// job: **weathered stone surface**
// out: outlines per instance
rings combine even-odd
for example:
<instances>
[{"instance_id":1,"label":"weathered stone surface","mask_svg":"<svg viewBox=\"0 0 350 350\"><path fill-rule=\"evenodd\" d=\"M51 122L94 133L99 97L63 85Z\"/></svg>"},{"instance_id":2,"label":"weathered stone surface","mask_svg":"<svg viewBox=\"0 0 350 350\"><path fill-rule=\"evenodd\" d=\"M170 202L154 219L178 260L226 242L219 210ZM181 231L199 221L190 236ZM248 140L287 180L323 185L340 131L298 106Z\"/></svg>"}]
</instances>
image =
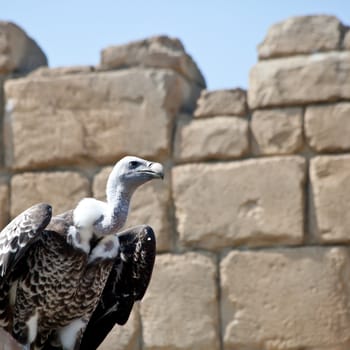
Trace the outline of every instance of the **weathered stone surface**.
<instances>
[{"instance_id":1,"label":"weathered stone surface","mask_svg":"<svg viewBox=\"0 0 350 350\"><path fill-rule=\"evenodd\" d=\"M41 67L37 69L31 73L30 74L31 77L35 76L40 77L54 77L58 75L78 74L85 73L90 73L94 71L94 67L92 66L70 66L64 67L66 66L62 67L55 67L51 68L47 67Z\"/></svg>"},{"instance_id":2,"label":"weathered stone surface","mask_svg":"<svg viewBox=\"0 0 350 350\"><path fill-rule=\"evenodd\" d=\"M339 48L341 33L341 23L335 16L319 15L317 16L309 16L291 17L284 21L275 24L271 26L263 42L258 46L259 58L263 59L284 56L311 53L334 50Z\"/></svg>"},{"instance_id":3,"label":"weathered stone surface","mask_svg":"<svg viewBox=\"0 0 350 350\"><path fill-rule=\"evenodd\" d=\"M11 180L11 217L15 216L32 205L41 202L50 203L53 207L53 215L55 215L75 207L79 200L90 195L89 184L87 178L75 172L66 171L64 172L58 172L26 173L14 175Z\"/></svg>"},{"instance_id":4,"label":"weathered stone surface","mask_svg":"<svg viewBox=\"0 0 350 350\"><path fill-rule=\"evenodd\" d=\"M197 102L197 107L194 113L194 117L205 117L217 115L232 115L241 116L247 114L247 102L246 91L239 88L228 90L216 90L214 91L202 90L200 97Z\"/></svg>"},{"instance_id":5,"label":"weathered stone surface","mask_svg":"<svg viewBox=\"0 0 350 350\"><path fill-rule=\"evenodd\" d=\"M350 50L350 30L348 27L348 29L345 33L343 41L343 45L342 45L345 50Z\"/></svg>"},{"instance_id":6,"label":"weathered stone surface","mask_svg":"<svg viewBox=\"0 0 350 350\"><path fill-rule=\"evenodd\" d=\"M301 108L285 108L283 109L257 110L253 114L251 122L251 128L253 139L253 145L254 153L267 155L278 154L288 154L297 152L303 146L303 112Z\"/></svg>"},{"instance_id":7,"label":"weathered stone surface","mask_svg":"<svg viewBox=\"0 0 350 350\"><path fill-rule=\"evenodd\" d=\"M313 204L315 212L314 222L311 228L315 238L325 242L350 242L350 218L348 214L350 210L350 155L340 155L338 156L319 156L312 159L310 166L310 174L313 198Z\"/></svg>"},{"instance_id":8,"label":"weathered stone surface","mask_svg":"<svg viewBox=\"0 0 350 350\"><path fill-rule=\"evenodd\" d=\"M108 335L103 342L98 348L98 350L141 350L140 345L140 325L139 318L138 305L135 304L132 312L129 319L126 324L122 326L116 324Z\"/></svg>"},{"instance_id":9,"label":"weathered stone surface","mask_svg":"<svg viewBox=\"0 0 350 350\"><path fill-rule=\"evenodd\" d=\"M132 42L125 45L113 46L104 49L101 54L101 65L100 69L117 69L135 66L172 69L187 78L205 88L205 82L204 78L196 64L186 52L184 47L179 39L162 36L156 36L146 39Z\"/></svg>"},{"instance_id":10,"label":"weathered stone surface","mask_svg":"<svg viewBox=\"0 0 350 350\"><path fill-rule=\"evenodd\" d=\"M3 86L5 82L6 78L6 75L0 74L0 114L1 122L3 123L2 119L4 114L5 107L4 94L4 90ZM3 167L5 153L4 144L4 140L5 136L2 129L2 125L0 128L0 134L1 132L0 139L0 168ZM0 36L1 38L1 33Z\"/></svg>"},{"instance_id":11,"label":"weathered stone surface","mask_svg":"<svg viewBox=\"0 0 350 350\"><path fill-rule=\"evenodd\" d=\"M177 166L173 170L173 193L180 240L184 245L212 250L234 245L248 245L252 246L301 243L303 238L303 206L304 158L296 157L280 157L213 164L194 164Z\"/></svg>"},{"instance_id":12,"label":"weathered stone surface","mask_svg":"<svg viewBox=\"0 0 350 350\"><path fill-rule=\"evenodd\" d=\"M7 333L0 328L0 350L19 350L23 349L23 347L18 345L12 337Z\"/></svg>"},{"instance_id":13,"label":"weathered stone surface","mask_svg":"<svg viewBox=\"0 0 350 350\"><path fill-rule=\"evenodd\" d=\"M238 117L226 116L202 119L198 120L194 120L187 118L183 118L182 122L178 123L175 140L175 148L174 153L176 161L180 162L185 161L196 161L216 159L227 159L240 157L247 153L249 149L248 130L248 121Z\"/></svg>"},{"instance_id":14,"label":"weathered stone surface","mask_svg":"<svg viewBox=\"0 0 350 350\"><path fill-rule=\"evenodd\" d=\"M249 106L254 109L262 107L308 104L315 102L335 101L341 99L350 99L350 80L344 78L350 75L350 52L344 51L342 52L319 53L308 56L300 56L270 60L258 62L250 71L250 85L248 93Z\"/></svg>"},{"instance_id":15,"label":"weathered stone surface","mask_svg":"<svg viewBox=\"0 0 350 350\"><path fill-rule=\"evenodd\" d=\"M216 283L216 268L214 260L207 256L195 253L188 253L183 255L161 255L157 257L152 279L148 290L141 304L141 313L143 329L144 349L161 350L169 349L186 350L219 350L218 331L218 312Z\"/></svg>"},{"instance_id":16,"label":"weathered stone surface","mask_svg":"<svg viewBox=\"0 0 350 350\"><path fill-rule=\"evenodd\" d=\"M170 192L169 177L166 173L164 181L152 181L142 186L136 190L132 198L130 210L128 219L125 225L125 228L142 224L150 225L154 230L157 240L157 251L167 251L171 249L172 243L172 228L168 213L170 202ZM107 179L113 167L105 167L95 177L93 183L93 196L98 199L102 200L106 200L105 192Z\"/></svg>"},{"instance_id":17,"label":"weathered stone surface","mask_svg":"<svg viewBox=\"0 0 350 350\"><path fill-rule=\"evenodd\" d=\"M320 105L307 107L305 114L305 132L309 145L318 152L326 151L328 152L350 150L350 140L349 136L350 132L350 103L344 102L345 103L340 103L328 105Z\"/></svg>"},{"instance_id":18,"label":"weathered stone surface","mask_svg":"<svg viewBox=\"0 0 350 350\"><path fill-rule=\"evenodd\" d=\"M350 326L349 290L350 272L350 253L348 248L337 248L305 247L296 249L282 249L254 251L232 251L221 261L221 270L222 300L221 307L225 349L240 349L259 350L282 349L286 350L305 349L350 349L350 336L348 330Z\"/></svg>"},{"instance_id":19,"label":"weathered stone surface","mask_svg":"<svg viewBox=\"0 0 350 350\"><path fill-rule=\"evenodd\" d=\"M9 137L6 147L6 164L17 169L23 169L72 164L92 160L98 163L108 163L113 162L126 154L135 154L147 158L166 158L169 154L174 118L179 110L184 106L188 108L195 103L197 88L191 85L175 72L149 69L131 69L121 71L100 73L65 75L53 77L37 77L33 76L23 79L7 81L5 85L7 101L7 110L5 123L6 133Z\"/></svg>"},{"instance_id":20,"label":"weathered stone surface","mask_svg":"<svg viewBox=\"0 0 350 350\"><path fill-rule=\"evenodd\" d=\"M9 189L7 184L0 184L0 229L4 228L7 224L9 220Z\"/></svg>"},{"instance_id":21,"label":"weathered stone surface","mask_svg":"<svg viewBox=\"0 0 350 350\"><path fill-rule=\"evenodd\" d=\"M2 116L4 109L4 91L3 86L7 77L6 75L0 74L0 112Z\"/></svg>"},{"instance_id":22,"label":"weathered stone surface","mask_svg":"<svg viewBox=\"0 0 350 350\"><path fill-rule=\"evenodd\" d=\"M19 27L15 24L10 22L0 21L0 74L4 74L13 72L20 73L27 73L35 69L40 66L47 66L47 58L41 49L34 40L27 36L27 34Z\"/></svg>"}]
</instances>

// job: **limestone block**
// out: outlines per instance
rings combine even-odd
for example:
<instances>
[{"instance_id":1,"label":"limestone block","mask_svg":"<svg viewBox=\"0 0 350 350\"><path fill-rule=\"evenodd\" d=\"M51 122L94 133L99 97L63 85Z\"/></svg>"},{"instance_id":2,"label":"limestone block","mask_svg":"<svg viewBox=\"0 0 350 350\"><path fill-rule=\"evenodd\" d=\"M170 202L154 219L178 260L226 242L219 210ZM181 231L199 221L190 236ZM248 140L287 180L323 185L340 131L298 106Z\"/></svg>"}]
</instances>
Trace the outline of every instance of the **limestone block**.
<instances>
[{"instance_id":1,"label":"limestone block","mask_svg":"<svg viewBox=\"0 0 350 350\"><path fill-rule=\"evenodd\" d=\"M116 324L108 335L103 342L98 348L98 350L140 350L140 324L139 317L138 306L139 305L135 304L132 312L129 319L126 324L122 326Z\"/></svg>"},{"instance_id":2,"label":"limestone block","mask_svg":"<svg viewBox=\"0 0 350 350\"><path fill-rule=\"evenodd\" d=\"M174 152L176 161L180 162L185 161L195 161L215 159L224 159L237 158L246 154L249 150L248 129L248 121L238 117L226 116L220 116L220 117L191 120L184 118L183 122L178 124L175 140L175 148Z\"/></svg>"},{"instance_id":3,"label":"limestone block","mask_svg":"<svg viewBox=\"0 0 350 350\"><path fill-rule=\"evenodd\" d=\"M55 215L74 208L81 199L85 197L90 196L89 183L88 179L78 173L69 171L63 172L54 172L26 173L14 175L11 180L11 217L15 216L32 205L41 202L45 202L51 204L53 208L53 215Z\"/></svg>"},{"instance_id":4,"label":"limestone block","mask_svg":"<svg viewBox=\"0 0 350 350\"><path fill-rule=\"evenodd\" d=\"M349 136L350 132L350 103L344 102L330 105L320 105L310 106L306 108L305 117L305 132L309 145L314 149L319 152L325 151L328 152L350 150L350 140Z\"/></svg>"},{"instance_id":5,"label":"limestone block","mask_svg":"<svg viewBox=\"0 0 350 350\"><path fill-rule=\"evenodd\" d=\"M172 241L172 229L169 217L170 193L169 176L166 170L165 178L163 181L159 180L155 180L145 184L136 190L132 198L128 219L124 227L129 227L144 224L150 225L153 229L155 233L157 241L157 251L166 251L171 249ZM95 177L93 183L93 196L98 199L106 201L105 191L107 179L113 167L104 167Z\"/></svg>"},{"instance_id":6,"label":"limestone block","mask_svg":"<svg viewBox=\"0 0 350 350\"><path fill-rule=\"evenodd\" d=\"M348 27L348 30L345 32L343 41L343 45L342 45L345 50L350 50L350 31Z\"/></svg>"},{"instance_id":7,"label":"limestone block","mask_svg":"<svg viewBox=\"0 0 350 350\"><path fill-rule=\"evenodd\" d=\"M217 115L234 115L238 116L247 115L247 110L246 91L239 88L234 89L218 90L213 91L202 90L200 97L197 102L197 106L194 112L194 117L205 117Z\"/></svg>"},{"instance_id":8,"label":"limestone block","mask_svg":"<svg viewBox=\"0 0 350 350\"><path fill-rule=\"evenodd\" d=\"M3 119L4 111L5 107L4 96L4 89L3 87L7 76L3 74L0 74L0 116L2 121ZM0 131L0 167L3 167L4 153L4 136L2 131ZM0 36L1 38L1 33Z\"/></svg>"},{"instance_id":9,"label":"limestone block","mask_svg":"<svg viewBox=\"0 0 350 350\"><path fill-rule=\"evenodd\" d=\"M349 248L304 247L296 249L282 249L251 251L232 251L221 261L221 306L224 341L224 349L270 350L275 349L293 350L298 349L310 349L345 350L350 348L350 341L349 331L350 323L349 293L350 269Z\"/></svg>"},{"instance_id":10,"label":"limestone block","mask_svg":"<svg viewBox=\"0 0 350 350\"><path fill-rule=\"evenodd\" d=\"M350 80L344 78L350 75L350 52L345 51L339 52L319 53L308 56L299 56L263 61L259 62L251 69L248 96L249 106L254 109L264 107L291 105L309 104L315 102L324 102L350 98Z\"/></svg>"},{"instance_id":11,"label":"limestone block","mask_svg":"<svg viewBox=\"0 0 350 350\"><path fill-rule=\"evenodd\" d=\"M303 146L303 112L301 108L285 108L283 109L257 110L253 114L251 122L251 128L253 140L254 153L259 154L269 155L276 154L288 154L297 152Z\"/></svg>"},{"instance_id":12,"label":"limestone block","mask_svg":"<svg viewBox=\"0 0 350 350\"><path fill-rule=\"evenodd\" d=\"M9 220L9 189L7 184L0 184L0 230L6 226Z\"/></svg>"},{"instance_id":13,"label":"limestone block","mask_svg":"<svg viewBox=\"0 0 350 350\"><path fill-rule=\"evenodd\" d=\"M3 87L6 79L8 75L0 74L0 108L1 114L3 114L4 108L4 91Z\"/></svg>"},{"instance_id":14,"label":"limestone block","mask_svg":"<svg viewBox=\"0 0 350 350\"><path fill-rule=\"evenodd\" d=\"M259 58L262 59L293 55L319 52L320 51L327 51L339 49L341 34L341 23L335 16L318 15L316 16L309 16L291 17L284 21L275 24L271 26L263 42L258 47Z\"/></svg>"},{"instance_id":15,"label":"limestone block","mask_svg":"<svg viewBox=\"0 0 350 350\"><path fill-rule=\"evenodd\" d=\"M6 164L17 169L24 169L72 164L76 165L80 162L92 161L104 164L112 163L126 154L133 154L147 158L165 158L169 155L174 119L178 111L183 107L190 108L195 102L198 89L173 72L164 70L140 69L130 69L113 72L73 74L50 77L30 76L26 78L7 81L5 85L7 101L5 123L5 134L9 135L6 147Z\"/></svg>"},{"instance_id":16,"label":"limestone block","mask_svg":"<svg viewBox=\"0 0 350 350\"><path fill-rule=\"evenodd\" d=\"M47 66L47 59L44 53L34 40L27 36L27 34L19 27L15 24L10 22L0 21L0 74L5 74L13 72L20 73L27 73L35 69L40 66Z\"/></svg>"},{"instance_id":17,"label":"limestone block","mask_svg":"<svg viewBox=\"0 0 350 350\"><path fill-rule=\"evenodd\" d=\"M35 76L40 77L54 77L58 75L79 74L86 73L90 73L94 71L95 70L93 66L64 66L62 67L55 67L51 68L47 67L41 67L37 69L31 73L30 74L31 77Z\"/></svg>"},{"instance_id":18,"label":"limestone block","mask_svg":"<svg viewBox=\"0 0 350 350\"><path fill-rule=\"evenodd\" d=\"M311 228L314 236L323 242L350 242L350 218L348 214L350 210L350 155L340 155L338 156L319 156L312 159L310 166L310 174L313 198L312 197L315 214L314 221Z\"/></svg>"},{"instance_id":19,"label":"limestone block","mask_svg":"<svg viewBox=\"0 0 350 350\"><path fill-rule=\"evenodd\" d=\"M132 42L125 45L115 46L108 47L101 52L101 65L100 69L117 69L138 66L144 67L163 68L172 69L190 80L205 88L205 82L204 78L196 64L190 56L186 53L183 45L179 39L173 38L166 36L156 36L141 40Z\"/></svg>"},{"instance_id":20,"label":"limestone block","mask_svg":"<svg viewBox=\"0 0 350 350\"><path fill-rule=\"evenodd\" d=\"M303 195L304 171L305 163L302 157L281 157L254 159L243 161L212 164L193 164L176 166L173 170L173 191L180 241L183 245L214 250L234 245L242 245L257 246L279 244L301 244L303 237Z\"/></svg>"},{"instance_id":21,"label":"limestone block","mask_svg":"<svg viewBox=\"0 0 350 350\"><path fill-rule=\"evenodd\" d=\"M183 255L158 255L156 260L155 267L149 288L141 304L141 315L143 331L144 350L162 350L168 349L185 350L219 350L218 331L218 312L216 282L216 268L214 259L198 253L188 253Z\"/></svg>"}]
</instances>

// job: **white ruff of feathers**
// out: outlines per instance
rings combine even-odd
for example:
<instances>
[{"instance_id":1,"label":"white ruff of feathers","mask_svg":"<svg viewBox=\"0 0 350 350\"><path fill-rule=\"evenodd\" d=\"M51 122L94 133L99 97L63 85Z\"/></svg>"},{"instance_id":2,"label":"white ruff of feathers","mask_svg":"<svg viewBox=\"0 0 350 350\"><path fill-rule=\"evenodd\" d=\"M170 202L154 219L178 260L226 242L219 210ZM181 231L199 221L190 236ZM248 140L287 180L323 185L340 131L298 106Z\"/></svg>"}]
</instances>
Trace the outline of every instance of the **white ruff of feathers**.
<instances>
[{"instance_id":1,"label":"white ruff of feathers","mask_svg":"<svg viewBox=\"0 0 350 350\"><path fill-rule=\"evenodd\" d=\"M80 201L73 214L74 226L71 226L70 230L70 234L72 238L73 245L83 250L88 253L90 249L90 245L89 242L94 234L99 237L112 234L120 230L124 225L126 221L129 209L130 201L134 189L126 189L119 181L115 167L112 171L108 179L106 188L107 202L100 201L93 198L85 198ZM78 230L79 235L76 234Z\"/></svg>"}]
</instances>

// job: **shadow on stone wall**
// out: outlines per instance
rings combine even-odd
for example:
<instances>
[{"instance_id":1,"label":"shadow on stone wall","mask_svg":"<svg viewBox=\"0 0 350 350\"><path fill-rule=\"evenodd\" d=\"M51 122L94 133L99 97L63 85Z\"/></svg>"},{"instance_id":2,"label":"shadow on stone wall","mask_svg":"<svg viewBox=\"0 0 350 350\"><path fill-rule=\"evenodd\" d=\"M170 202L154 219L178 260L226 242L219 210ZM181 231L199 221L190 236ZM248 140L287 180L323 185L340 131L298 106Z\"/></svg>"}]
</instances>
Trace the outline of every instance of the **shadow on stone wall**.
<instances>
[{"instance_id":1,"label":"shadow on stone wall","mask_svg":"<svg viewBox=\"0 0 350 350\"><path fill-rule=\"evenodd\" d=\"M241 89L206 91L203 76L179 40L161 36L103 50L100 65L95 67L40 68L25 76L9 79L14 71L21 75L20 61L26 68L25 57L14 61L15 45L10 40L6 51L0 53L0 70L5 91L3 153L0 192L0 222L3 227L9 219L35 202L46 201L53 205L55 213L71 208L84 196L104 197L104 185L111 165L127 153L163 162L167 170L165 183L148 183L135 194L128 225L147 223L154 227L158 241L158 255L150 288L125 327L116 327L100 349L181 349L186 350L245 349L256 350L279 349L305 349L344 350L350 348L350 310L349 306L350 274L349 234L350 184L350 31L333 16L307 16L291 18L272 26L258 48L259 62L251 69L248 93ZM27 38L38 54L31 55L30 68L47 63L33 41ZM0 29L9 37L16 26L4 23Z\"/></svg>"}]
</instances>

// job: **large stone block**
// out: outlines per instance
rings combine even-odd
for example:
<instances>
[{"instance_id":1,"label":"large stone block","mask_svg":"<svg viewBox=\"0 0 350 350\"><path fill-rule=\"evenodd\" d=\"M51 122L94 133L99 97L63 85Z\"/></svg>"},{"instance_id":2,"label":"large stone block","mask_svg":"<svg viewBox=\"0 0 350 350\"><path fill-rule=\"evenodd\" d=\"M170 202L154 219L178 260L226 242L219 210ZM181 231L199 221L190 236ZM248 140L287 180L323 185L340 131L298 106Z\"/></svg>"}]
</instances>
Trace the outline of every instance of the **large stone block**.
<instances>
[{"instance_id":1,"label":"large stone block","mask_svg":"<svg viewBox=\"0 0 350 350\"><path fill-rule=\"evenodd\" d=\"M284 21L275 24L271 26L263 42L258 46L259 58L264 59L285 56L310 53L310 54L321 51L327 51L339 49L342 27L340 22L335 16L319 15L317 16L309 16L291 17Z\"/></svg>"},{"instance_id":2,"label":"large stone block","mask_svg":"<svg viewBox=\"0 0 350 350\"><path fill-rule=\"evenodd\" d=\"M350 52L344 51L342 52L319 53L308 56L299 56L263 61L259 62L251 69L248 96L249 106L254 109L265 107L308 104L315 102L324 102L350 98L350 80L344 78L350 75Z\"/></svg>"},{"instance_id":3,"label":"large stone block","mask_svg":"<svg viewBox=\"0 0 350 350\"><path fill-rule=\"evenodd\" d=\"M36 76L37 77L56 77L62 75L80 74L85 73L90 73L95 71L95 67L91 66L81 66L77 65L79 66L74 66L50 67L41 67L30 73L31 78L32 77Z\"/></svg>"},{"instance_id":4,"label":"large stone block","mask_svg":"<svg viewBox=\"0 0 350 350\"><path fill-rule=\"evenodd\" d=\"M6 226L9 220L9 209L10 211L9 204L9 189L7 184L0 184L0 230Z\"/></svg>"},{"instance_id":5,"label":"large stone block","mask_svg":"<svg viewBox=\"0 0 350 350\"><path fill-rule=\"evenodd\" d=\"M184 47L179 39L162 36L156 36L146 39L132 42L125 45L113 46L104 49L101 54L101 65L100 69L123 69L129 67L139 66L144 67L163 68L172 69L202 87L206 87L204 78L196 64L190 56L185 51Z\"/></svg>"},{"instance_id":6,"label":"large stone block","mask_svg":"<svg viewBox=\"0 0 350 350\"><path fill-rule=\"evenodd\" d=\"M283 109L257 110L253 114L251 122L251 128L253 139L253 148L255 153L267 155L280 154L288 154L297 152L303 146L303 112L301 108L285 108Z\"/></svg>"},{"instance_id":7,"label":"large stone block","mask_svg":"<svg viewBox=\"0 0 350 350\"><path fill-rule=\"evenodd\" d=\"M305 173L305 163L302 157L280 157L212 164L193 164L177 166L173 170L173 191L180 242L186 246L197 247L213 250L235 245L244 245L255 246L279 244L300 244L303 239L303 188Z\"/></svg>"},{"instance_id":8,"label":"large stone block","mask_svg":"<svg viewBox=\"0 0 350 350\"><path fill-rule=\"evenodd\" d=\"M350 50L350 31L348 27L348 30L345 32L343 41L343 45L342 45L345 50Z\"/></svg>"},{"instance_id":9,"label":"large stone block","mask_svg":"<svg viewBox=\"0 0 350 350\"><path fill-rule=\"evenodd\" d=\"M195 161L217 159L229 159L241 157L249 151L248 128L248 121L238 117L224 116L194 120L185 117L183 121L178 123L175 140L174 151L176 161L180 162L189 161Z\"/></svg>"},{"instance_id":10,"label":"large stone block","mask_svg":"<svg viewBox=\"0 0 350 350\"><path fill-rule=\"evenodd\" d=\"M338 156L321 156L313 158L310 165L310 174L312 189L312 204L314 211L311 223L311 231L314 238L323 242L350 242L350 217L348 214L350 210L350 155L340 155Z\"/></svg>"},{"instance_id":11,"label":"large stone block","mask_svg":"<svg viewBox=\"0 0 350 350\"><path fill-rule=\"evenodd\" d=\"M242 116L247 114L247 102L246 91L239 88L236 89L224 90L207 91L209 90L202 90L201 94L197 102L197 107L194 113L194 117L205 117L219 115L231 115Z\"/></svg>"},{"instance_id":12,"label":"large stone block","mask_svg":"<svg viewBox=\"0 0 350 350\"><path fill-rule=\"evenodd\" d=\"M195 102L197 89L175 72L165 70L139 69L131 69L112 72L59 75L55 77L34 75L27 78L7 81L5 85L7 101L7 108L5 124L7 139L7 165L17 169L23 169L73 164L93 160L94 162L107 164L115 161L125 154L133 154L148 158L165 158L169 155L174 119L179 110L183 107L190 108Z\"/></svg>"},{"instance_id":13,"label":"large stone block","mask_svg":"<svg viewBox=\"0 0 350 350\"><path fill-rule=\"evenodd\" d=\"M5 74L14 72L23 74L31 71L40 66L47 66L47 59L44 53L34 40L27 36L27 34L19 27L15 24L10 22L0 21L0 74Z\"/></svg>"},{"instance_id":14,"label":"large stone block","mask_svg":"<svg viewBox=\"0 0 350 350\"><path fill-rule=\"evenodd\" d=\"M188 253L183 255L161 255L157 257L152 279L148 290L141 304L141 315L143 331L144 350L219 350L218 332L219 328L216 279L216 267L214 259L197 253Z\"/></svg>"},{"instance_id":15,"label":"large stone block","mask_svg":"<svg viewBox=\"0 0 350 350\"><path fill-rule=\"evenodd\" d=\"M172 245L172 235L173 229L171 225L171 221L169 216L170 196L169 176L166 173L164 181L153 181L142 186L136 190L132 198L128 219L125 225L125 228L142 224L150 225L154 230L157 240L157 251L167 251L171 249ZM107 179L113 167L105 167L95 177L93 183L93 196L98 199L102 200L106 200L105 192Z\"/></svg>"},{"instance_id":16,"label":"large stone block","mask_svg":"<svg viewBox=\"0 0 350 350\"><path fill-rule=\"evenodd\" d=\"M350 103L346 102L327 105L320 105L310 106L306 108L305 117L305 132L309 145L318 152L332 152L348 150L350 149L350 140L349 136L350 132Z\"/></svg>"},{"instance_id":17,"label":"large stone block","mask_svg":"<svg viewBox=\"0 0 350 350\"><path fill-rule=\"evenodd\" d=\"M14 175L11 180L11 217L15 216L32 205L41 202L50 203L53 208L53 215L58 214L70 209L73 209L82 198L90 196L90 188L88 179L76 172L64 171L66 172L58 172L26 173Z\"/></svg>"},{"instance_id":18,"label":"large stone block","mask_svg":"<svg viewBox=\"0 0 350 350\"><path fill-rule=\"evenodd\" d=\"M98 348L98 350L141 350L140 343L140 323L139 318L138 305L134 305L134 307L129 319L124 326L116 325L114 327L108 335L103 342Z\"/></svg>"},{"instance_id":19,"label":"large stone block","mask_svg":"<svg viewBox=\"0 0 350 350\"><path fill-rule=\"evenodd\" d=\"M253 251L232 251L221 262L221 303L224 344L225 349L273 350L281 349L285 350L306 349L346 350L350 348L350 337L349 333L350 323L349 293L350 269L350 253L348 248L335 248L307 247L295 249L281 249Z\"/></svg>"}]
</instances>

